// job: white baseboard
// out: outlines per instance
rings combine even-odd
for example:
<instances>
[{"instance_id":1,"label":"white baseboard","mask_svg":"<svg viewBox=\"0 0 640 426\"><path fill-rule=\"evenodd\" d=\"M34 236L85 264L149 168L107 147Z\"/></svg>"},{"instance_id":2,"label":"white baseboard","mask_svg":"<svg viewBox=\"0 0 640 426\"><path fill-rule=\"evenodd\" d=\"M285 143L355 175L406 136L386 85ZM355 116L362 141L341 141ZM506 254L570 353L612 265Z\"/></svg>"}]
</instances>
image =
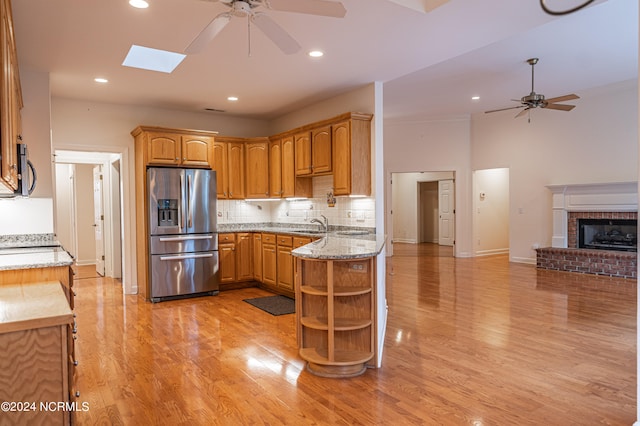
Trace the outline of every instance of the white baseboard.
<instances>
[{"instance_id":1,"label":"white baseboard","mask_svg":"<svg viewBox=\"0 0 640 426\"><path fill-rule=\"evenodd\" d=\"M476 252L476 256L485 256L501 254L508 254L509 252L509 248L501 248L499 249L481 250Z\"/></svg>"},{"instance_id":2,"label":"white baseboard","mask_svg":"<svg viewBox=\"0 0 640 426\"><path fill-rule=\"evenodd\" d=\"M95 265L97 261L93 260L79 260L79 259L75 261L76 265L80 266Z\"/></svg>"},{"instance_id":3,"label":"white baseboard","mask_svg":"<svg viewBox=\"0 0 640 426\"><path fill-rule=\"evenodd\" d=\"M537 263L535 258L515 257L511 257L510 260L512 262L517 263L521 263L533 265L535 266Z\"/></svg>"},{"instance_id":4,"label":"white baseboard","mask_svg":"<svg viewBox=\"0 0 640 426\"><path fill-rule=\"evenodd\" d=\"M413 244L417 244L417 241L414 239L402 239L394 238L393 241L393 243L404 243Z\"/></svg>"}]
</instances>

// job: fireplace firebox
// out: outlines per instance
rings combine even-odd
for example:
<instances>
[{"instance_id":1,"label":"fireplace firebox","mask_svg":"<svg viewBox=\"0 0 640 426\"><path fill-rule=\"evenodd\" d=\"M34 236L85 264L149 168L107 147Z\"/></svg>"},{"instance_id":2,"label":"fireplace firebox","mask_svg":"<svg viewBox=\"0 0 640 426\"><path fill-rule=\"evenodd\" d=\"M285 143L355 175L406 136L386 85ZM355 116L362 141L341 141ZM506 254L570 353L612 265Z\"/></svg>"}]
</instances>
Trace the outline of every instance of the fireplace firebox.
<instances>
[{"instance_id":1,"label":"fireplace firebox","mask_svg":"<svg viewBox=\"0 0 640 426\"><path fill-rule=\"evenodd\" d=\"M606 250L627 251L637 252L637 220L631 219L585 219L577 218L578 236L578 248Z\"/></svg>"}]
</instances>

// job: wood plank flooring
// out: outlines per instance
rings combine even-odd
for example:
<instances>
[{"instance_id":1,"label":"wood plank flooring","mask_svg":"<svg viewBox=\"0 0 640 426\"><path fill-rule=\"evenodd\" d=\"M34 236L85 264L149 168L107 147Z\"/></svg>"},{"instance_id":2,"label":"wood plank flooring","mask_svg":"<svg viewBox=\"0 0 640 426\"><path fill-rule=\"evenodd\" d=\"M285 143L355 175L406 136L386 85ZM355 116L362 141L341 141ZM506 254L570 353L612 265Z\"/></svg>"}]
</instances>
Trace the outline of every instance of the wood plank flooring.
<instances>
[{"instance_id":1,"label":"wood plank flooring","mask_svg":"<svg viewBox=\"0 0 640 426\"><path fill-rule=\"evenodd\" d=\"M505 255L468 259L452 258L449 250L430 244L397 244L387 266L387 297L389 312L382 369L369 369L364 375L349 379L329 379L310 375L297 354L293 315L274 317L241 300L269 294L256 288L225 291L216 296L150 304L135 296L122 296L120 282L84 273L76 280L77 341L79 401L88 401L90 410L75 414L79 425L246 425L406 425L583 425L594 424L631 425L636 419L636 281L539 270L530 265L510 264Z\"/></svg>"}]
</instances>

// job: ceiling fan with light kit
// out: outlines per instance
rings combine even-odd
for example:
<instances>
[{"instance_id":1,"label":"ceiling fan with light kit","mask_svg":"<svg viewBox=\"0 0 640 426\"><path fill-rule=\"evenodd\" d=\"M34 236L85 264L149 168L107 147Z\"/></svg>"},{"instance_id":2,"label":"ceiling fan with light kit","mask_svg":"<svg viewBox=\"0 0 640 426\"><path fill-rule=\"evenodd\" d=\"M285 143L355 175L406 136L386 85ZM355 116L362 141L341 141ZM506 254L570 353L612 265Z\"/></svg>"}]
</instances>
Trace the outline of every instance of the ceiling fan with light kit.
<instances>
[{"instance_id":1,"label":"ceiling fan with light kit","mask_svg":"<svg viewBox=\"0 0 640 426\"><path fill-rule=\"evenodd\" d=\"M234 17L248 18L248 27L250 32L250 23L255 24L284 54L292 54L298 52L302 46L266 13L259 10L263 8L279 11L292 12L312 15L341 18L346 15L346 10L341 2L325 0L202 0L209 2L221 3L231 10L219 14L198 34L185 50L186 53L193 54L201 52L224 28L230 21Z\"/></svg>"},{"instance_id":2,"label":"ceiling fan with light kit","mask_svg":"<svg viewBox=\"0 0 640 426\"><path fill-rule=\"evenodd\" d=\"M489 113L514 109L525 108L514 117L515 119L524 115L532 109L537 108L544 108L553 110L570 111L576 106L558 103L572 100L579 99L579 96L575 94L569 94L557 97L546 99L544 95L536 93L534 89L534 68L539 60L538 58L531 58L525 61L531 65L531 93L518 100L513 100L522 104L518 106L485 111L485 113Z\"/></svg>"}]
</instances>

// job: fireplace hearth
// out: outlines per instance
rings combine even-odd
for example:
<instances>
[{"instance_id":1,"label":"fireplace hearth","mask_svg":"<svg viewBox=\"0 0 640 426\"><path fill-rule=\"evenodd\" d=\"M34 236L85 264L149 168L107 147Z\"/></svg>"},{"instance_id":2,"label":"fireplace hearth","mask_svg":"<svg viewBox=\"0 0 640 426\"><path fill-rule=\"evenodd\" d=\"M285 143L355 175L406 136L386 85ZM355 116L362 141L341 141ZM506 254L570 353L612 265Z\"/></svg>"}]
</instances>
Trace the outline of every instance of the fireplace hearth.
<instances>
[{"instance_id":1,"label":"fireplace hearth","mask_svg":"<svg viewBox=\"0 0 640 426\"><path fill-rule=\"evenodd\" d=\"M604 250L627 251L637 252L637 220L627 219L597 219L577 218L578 236L577 247L580 248Z\"/></svg>"}]
</instances>

